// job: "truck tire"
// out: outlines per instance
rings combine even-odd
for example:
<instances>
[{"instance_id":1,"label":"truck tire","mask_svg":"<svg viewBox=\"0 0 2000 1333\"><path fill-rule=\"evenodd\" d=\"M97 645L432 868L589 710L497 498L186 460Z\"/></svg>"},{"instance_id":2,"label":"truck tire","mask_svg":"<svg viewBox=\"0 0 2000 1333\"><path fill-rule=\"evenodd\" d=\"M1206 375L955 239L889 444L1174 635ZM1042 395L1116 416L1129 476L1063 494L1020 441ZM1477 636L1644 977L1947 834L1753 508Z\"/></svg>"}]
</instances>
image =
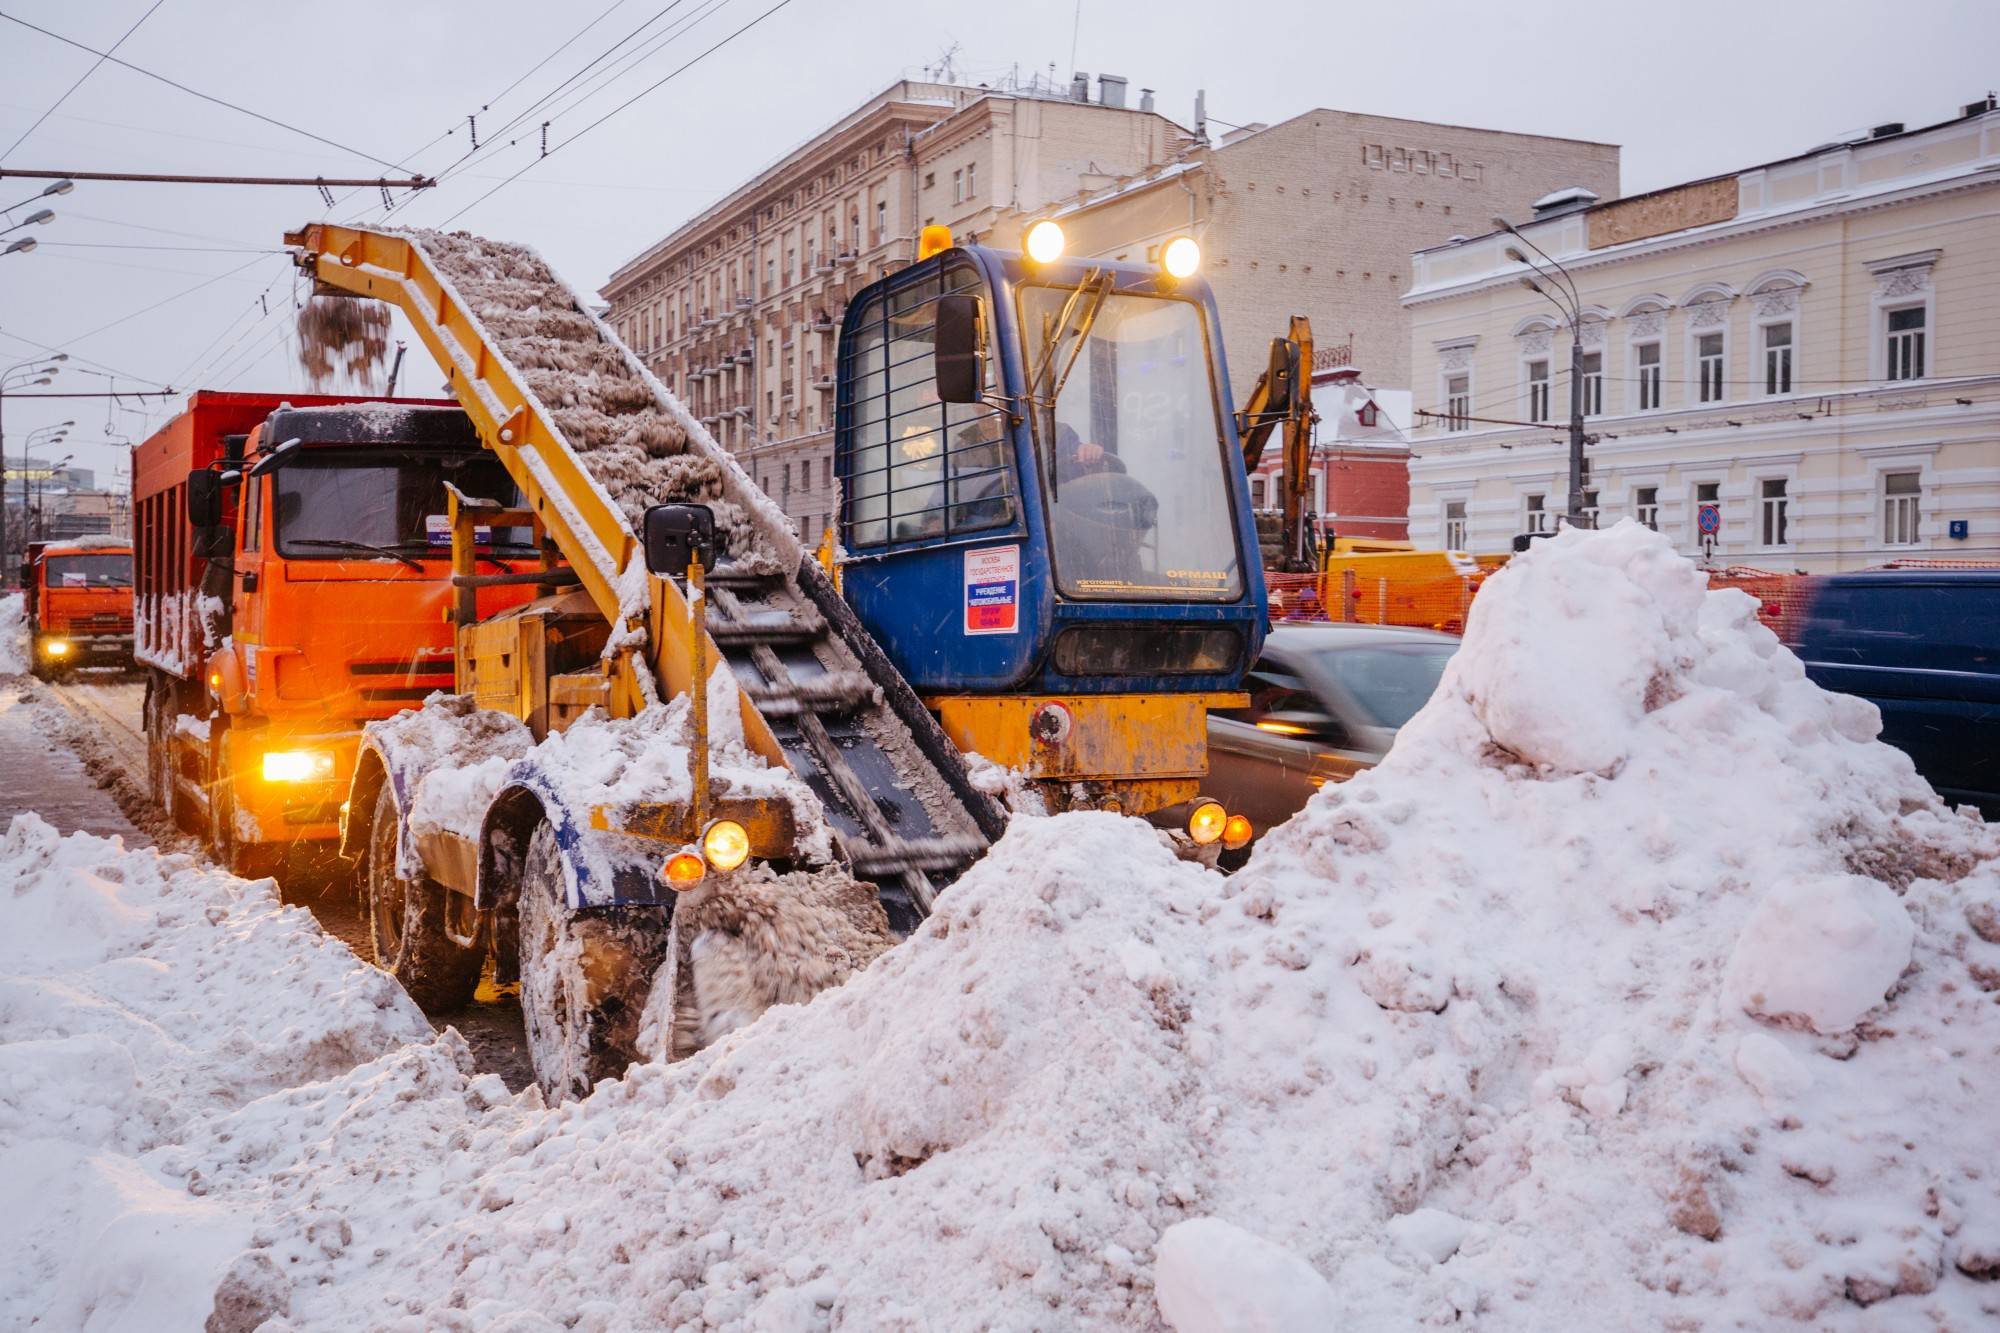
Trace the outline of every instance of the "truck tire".
<instances>
[{"instance_id":1,"label":"truck tire","mask_svg":"<svg viewBox=\"0 0 2000 1333\"><path fill-rule=\"evenodd\" d=\"M385 777L377 796L362 875L376 965L392 974L427 1014L459 1011L472 1001L484 965L485 949L460 945L445 929L448 888L423 874L409 880L399 875L396 862L400 833L400 818L390 784Z\"/></svg>"},{"instance_id":2,"label":"truck tire","mask_svg":"<svg viewBox=\"0 0 2000 1333\"><path fill-rule=\"evenodd\" d=\"M637 1058L638 1027L653 977L666 953L666 918L630 917L617 912L583 914L570 910L554 827L544 820L530 837L523 859L519 895L521 1004L530 1057L541 1089L550 1104L586 1095L597 1081L620 1077Z\"/></svg>"}]
</instances>

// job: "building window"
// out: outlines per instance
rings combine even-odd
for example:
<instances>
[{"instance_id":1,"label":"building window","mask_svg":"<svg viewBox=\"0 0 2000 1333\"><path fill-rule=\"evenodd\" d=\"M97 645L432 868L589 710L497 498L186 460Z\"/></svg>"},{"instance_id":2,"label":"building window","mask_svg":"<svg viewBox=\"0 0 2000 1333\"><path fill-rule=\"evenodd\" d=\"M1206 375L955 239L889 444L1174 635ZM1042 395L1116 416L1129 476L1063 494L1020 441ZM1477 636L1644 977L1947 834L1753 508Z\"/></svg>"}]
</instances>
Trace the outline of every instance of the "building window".
<instances>
[{"instance_id":1,"label":"building window","mask_svg":"<svg viewBox=\"0 0 2000 1333\"><path fill-rule=\"evenodd\" d=\"M887 201L877 201L875 208L875 222L873 242L879 245L886 239L887 231Z\"/></svg>"},{"instance_id":2,"label":"building window","mask_svg":"<svg viewBox=\"0 0 2000 1333\"><path fill-rule=\"evenodd\" d=\"M1529 362L1527 368L1529 407L1529 420L1537 423L1550 421L1550 361L1543 359Z\"/></svg>"},{"instance_id":3,"label":"building window","mask_svg":"<svg viewBox=\"0 0 2000 1333\"><path fill-rule=\"evenodd\" d=\"M1662 405L1663 345L1655 342L1637 346L1636 353L1639 409L1643 411L1658 410Z\"/></svg>"},{"instance_id":4,"label":"building window","mask_svg":"<svg viewBox=\"0 0 2000 1333\"><path fill-rule=\"evenodd\" d=\"M1925 376L1926 352L1926 309L1921 305L1888 311L1886 320L1887 354L1887 380L1919 380Z\"/></svg>"},{"instance_id":5,"label":"building window","mask_svg":"<svg viewBox=\"0 0 2000 1333\"><path fill-rule=\"evenodd\" d=\"M1598 518L1600 509L1599 500L1599 493L1595 490L1585 490L1582 494L1582 510L1586 528L1595 529L1598 525Z\"/></svg>"},{"instance_id":6,"label":"building window","mask_svg":"<svg viewBox=\"0 0 2000 1333\"><path fill-rule=\"evenodd\" d=\"M1249 477L1249 487L1252 509L1258 509L1266 508L1268 480L1264 475L1259 474Z\"/></svg>"},{"instance_id":7,"label":"building window","mask_svg":"<svg viewBox=\"0 0 2000 1333\"><path fill-rule=\"evenodd\" d=\"M1784 479L1765 479L1760 484L1760 543L1766 547L1781 547L1787 545L1788 482Z\"/></svg>"},{"instance_id":8,"label":"building window","mask_svg":"<svg viewBox=\"0 0 2000 1333\"><path fill-rule=\"evenodd\" d=\"M935 172L925 172L923 180L923 189L933 188L935 184Z\"/></svg>"},{"instance_id":9,"label":"building window","mask_svg":"<svg viewBox=\"0 0 2000 1333\"><path fill-rule=\"evenodd\" d=\"M1542 493L1530 493L1525 496L1524 532L1537 533L1552 531L1551 518L1546 508L1546 495Z\"/></svg>"},{"instance_id":10,"label":"building window","mask_svg":"<svg viewBox=\"0 0 2000 1333\"><path fill-rule=\"evenodd\" d=\"M1447 501L1444 506L1443 533L1443 543L1446 550L1466 550L1468 545L1466 501Z\"/></svg>"},{"instance_id":11,"label":"building window","mask_svg":"<svg viewBox=\"0 0 2000 1333\"><path fill-rule=\"evenodd\" d=\"M1722 401L1724 396L1724 336L1720 333L1706 333L1698 336L1696 346L1699 401L1705 403Z\"/></svg>"},{"instance_id":12,"label":"building window","mask_svg":"<svg viewBox=\"0 0 2000 1333\"><path fill-rule=\"evenodd\" d=\"M952 202L957 205L965 200L964 173L963 168L953 171L952 186Z\"/></svg>"},{"instance_id":13,"label":"building window","mask_svg":"<svg viewBox=\"0 0 2000 1333\"><path fill-rule=\"evenodd\" d=\"M1658 531L1658 487L1640 487L1635 489L1634 502L1634 511L1637 521L1643 526L1654 531Z\"/></svg>"},{"instance_id":14,"label":"building window","mask_svg":"<svg viewBox=\"0 0 2000 1333\"><path fill-rule=\"evenodd\" d=\"M800 462L800 487L802 491L809 490L811 486L812 461L808 458Z\"/></svg>"},{"instance_id":15,"label":"building window","mask_svg":"<svg viewBox=\"0 0 2000 1333\"><path fill-rule=\"evenodd\" d=\"M1884 478L1884 523L1883 540L1886 545L1917 545L1920 538L1920 474L1916 472L1887 473Z\"/></svg>"},{"instance_id":16,"label":"building window","mask_svg":"<svg viewBox=\"0 0 2000 1333\"><path fill-rule=\"evenodd\" d=\"M1793 369L1793 325L1789 322L1766 325L1763 330L1764 392L1768 395L1788 394L1792 391Z\"/></svg>"},{"instance_id":17,"label":"building window","mask_svg":"<svg viewBox=\"0 0 2000 1333\"><path fill-rule=\"evenodd\" d=\"M965 170L965 196L968 200L976 197L978 193L977 170L976 161L967 163Z\"/></svg>"},{"instance_id":18,"label":"building window","mask_svg":"<svg viewBox=\"0 0 2000 1333\"><path fill-rule=\"evenodd\" d=\"M1446 378L1446 430L1453 432L1461 432L1469 429L1470 399L1470 374L1454 374Z\"/></svg>"},{"instance_id":19,"label":"building window","mask_svg":"<svg viewBox=\"0 0 2000 1333\"><path fill-rule=\"evenodd\" d=\"M1585 415L1600 415L1603 410L1603 356L1601 352L1585 354L1582 358L1583 411Z\"/></svg>"}]
</instances>

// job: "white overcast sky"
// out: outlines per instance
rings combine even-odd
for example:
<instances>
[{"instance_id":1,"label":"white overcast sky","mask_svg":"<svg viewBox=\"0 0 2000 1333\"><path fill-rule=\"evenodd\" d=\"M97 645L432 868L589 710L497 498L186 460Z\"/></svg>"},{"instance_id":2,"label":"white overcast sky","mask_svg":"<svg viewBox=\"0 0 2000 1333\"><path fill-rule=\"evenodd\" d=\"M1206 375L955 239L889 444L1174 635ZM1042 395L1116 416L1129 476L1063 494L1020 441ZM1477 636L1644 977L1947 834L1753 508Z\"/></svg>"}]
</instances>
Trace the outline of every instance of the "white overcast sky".
<instances>
[{"instance_id":1,"label":"white overcast sky","mask_svg":"<svg viewBox=\"0 0 2000 1333\"><path fill-rule=\"evenodd\" d=\"M1627 194L1791 154L1863 125L1939 121L2000 83L2000 0L1714 0L1320 3L1269 8L1167 0L683 0L623 53L674 24L696 20L592 96L554 114L551 158L474 204L539 152L539 110L504 144L393 215L402 222L459 226L539 247L571 281L591 290L620 262L899 76L918 75L948 48L972 82L1039 70L1110 72L1157 91L1159 110L1187 124L1198 88L1217 122L1275 122L1315 106L1618 142ZM0 0L0 11L104 51L145 15L118 58L341 144L332 148L105 63L0 162L6 168L192 173L374 176L382 159L434 174L466 152L465 114L478 110L485 145L504 121L659 12L670 0L349 0L335 7L269 0ZM51 391L111 388L88 369L119 371L118 387L300 388L286 341L293 284L279 234L325 212L316 190L87 183L52 204L55 222L2 235L43 241L35 252L0 257L0 368L54 346L74 357ZM0 147L13 144L96 60L13 22L0 22ZM31 428L74 418L63 452L109 477L166 409L8 397L3 420L10 455ZM777 5L783 7L572 144L566 141L615 106ZM403 391L434 393L441 379L414 342ZM0 208L33 195L43 182L0 178ZM531 75L529 69L596 18L598 23ZM379 197L366 191L333 215L343 218Z\"/></svg>"}]
</instances>

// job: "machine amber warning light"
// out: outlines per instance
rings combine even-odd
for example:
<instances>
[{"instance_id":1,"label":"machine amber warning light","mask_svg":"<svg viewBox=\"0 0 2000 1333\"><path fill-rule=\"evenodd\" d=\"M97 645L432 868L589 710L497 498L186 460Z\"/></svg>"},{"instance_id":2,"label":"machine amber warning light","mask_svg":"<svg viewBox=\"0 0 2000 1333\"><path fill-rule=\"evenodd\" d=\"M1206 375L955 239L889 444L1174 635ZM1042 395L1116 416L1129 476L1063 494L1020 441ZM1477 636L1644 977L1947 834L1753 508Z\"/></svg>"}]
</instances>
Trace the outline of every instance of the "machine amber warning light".
<instances>
[{"instance_id":1,"label":"machine amber warning light","mask_svg":"<svg viewBox=\"0 0 2000 1333\"><path fill-rule=\"evenodd\" d=\"M1065 240L1063 229L1053 220L1044 219L1033 224L1026 233L1025 248L1030 259L1039 264L1049 264L1060 258L1064 252Z\"/></svg>"},{"instance_id":2,"label":"machine amber warning light","mask_svg":"<svg viewBox=\"0 0 2000 1333\"><path fill-rule=\"evenodd\" d=\"M1199 244L1192 237L1182 236L1168 241L1161 254L1162 265L1167 274L1176 279L1184 279L1192 275L1199 267L1201 256Z\"/></svg>"},{"instance_id":3,"label":"machine amber warning light","mask_svg":"<svg viewBox=\"0 0 2000 1333\"><path fill-rule=\"evenodd\" d=\"M949 227L942 224L929 224L921 229L919 237L918 257L919 261L952 248L953 242L952 235Z\"/></svg>"},{"instance_id":4,"label":"machine amber warning light","mask_svg":"<svg viewBox=\"0 0 2000 1333\"><path fill-rule=\"evenodd\" d=\"M1252 840L1254 833L1251 821L1245 816L1238 814L1229 816L1224 826L1222 837L1223 844L1226 850L1235 851L1246 845Z\"/></svg>"},{"instance_id":5,"label":"machine amber warning light","mask_svg":"<svg viewBox=\"0 0 2000 1333\"><path fill-rule=\"evenodd\" d=\"M264 754L262 761L262 775L266 782L302 782L331 780L334 772L334 757L329 751L272 751Z\"/></svg>"},{"instance_id":6,"label":"machine amber warning light","mask_svg":"<svg viewBox=\"0 0 2000 1333\"><path fill-rule=\"evenodd\" d=\"M733 871L749 857L750 848L747 833L741 824L729 819L716 819L709 824L702 837L702 851L708 863L720 871Z\"/></svg>"},{"instance_id":7,"label":"machine amber warning light","mask_svg":"<svg viewBox=\"0 0 2000 1333\"><path fill-rule=\"evenodd\" d=\"M701 856L692 850L684 849L668 858L661 868L660 877L669 887L677 891L684 891L698 885L705 876L706 866Z\"/></svg>"},{"instance_id":8,"label":"machine amber warning light","mask_svg":"<svg viewBox=\"0 0 2000 1333\"><path fill-rule=\"evenodd\" d=\"M1189 835L1197 845L1207 846L1223 836L1229 818L1222 805L1212 800L1204 800L1197 805L1190 815L1188 823Z\"/></svg>"}]
</instances>

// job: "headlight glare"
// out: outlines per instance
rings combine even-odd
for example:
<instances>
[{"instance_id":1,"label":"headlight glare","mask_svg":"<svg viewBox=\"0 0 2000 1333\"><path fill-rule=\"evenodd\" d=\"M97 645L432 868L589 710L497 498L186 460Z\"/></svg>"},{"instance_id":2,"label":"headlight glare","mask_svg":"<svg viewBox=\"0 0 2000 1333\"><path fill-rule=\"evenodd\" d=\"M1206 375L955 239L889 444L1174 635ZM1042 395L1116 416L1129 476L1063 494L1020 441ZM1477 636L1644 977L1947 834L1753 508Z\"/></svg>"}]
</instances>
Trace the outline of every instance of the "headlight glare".
<instances>
[{"instance_id":1,"label":"headlight glare","mask_svg":"<svg viewBox=\"0 0 2000 1333\"><path fill-rule=\"evenodd\" d=\"M300 783L331 780L334 775L334 757L330 752L310 750L267 751L262 758L262 775L266 782Z\"/></svg>"},{"instance_id":2,"label":"headlight glare","mask_svg":"<svg viewBox=\"0 0 2000 1333\"><path fill-rule=\"evenodd\" d=\"M733 871L749 857L750 849L747 833L742 825L733 820L717 818L707 826L702 839L702 851L709 865L720 871Z\"/></svg>"}]
</instances>

